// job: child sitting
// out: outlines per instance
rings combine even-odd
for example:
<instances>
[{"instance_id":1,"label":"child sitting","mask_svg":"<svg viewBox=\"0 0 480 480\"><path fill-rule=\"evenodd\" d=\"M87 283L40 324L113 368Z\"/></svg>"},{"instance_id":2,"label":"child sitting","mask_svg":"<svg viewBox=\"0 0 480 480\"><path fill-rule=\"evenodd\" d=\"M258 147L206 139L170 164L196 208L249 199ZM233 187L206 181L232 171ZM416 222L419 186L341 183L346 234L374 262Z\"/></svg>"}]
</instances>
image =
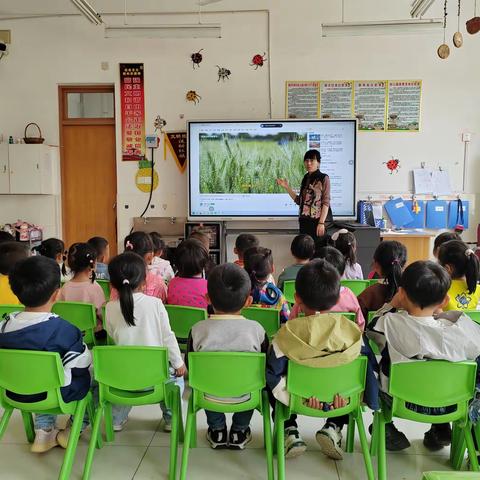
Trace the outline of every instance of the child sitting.
<instances>
[{"instance_id":1,"label":"child sitting","mask_svg":"<svg viewBox=\"0 0 480 480\"><path fill-rule=\"evenodd\" d=\"M161 276L166 284L167 286L171 280L175 276L172 268L170 262L162 257L166 252L166 247L165 243L158 232L151 232L150 236L152 240L154 248L154 255L152 261L151 268L152 272L156 274Z\"/></svg>"},{"instance_id":2,"label":"child sitting","mask_svg":"<svg viewBox=\"0 0 480 480\"><path fill-rule=\"evenodd\" d=\"M214 267L211 272L208 281L208 298L215 313L205 320L195 324L192 328L188 343L188 351L266 352L268 344L268 339L264 330L260 324L254 321L248 320L241 316L241 310L250 305L252 300L250 296L251 283L247 273L237 265L228 263ZM233 413L232 425L228 437L225 414L211 411L206 411L208 427L207 439L213 449L228 447L232 449L242 450L251 439L250 421L254 410ZM243 399L228 399L222 398L222 402L239 403Z\"/></svg>"},{"instance_id":3,"label":"child sitting","mask_svg":"<svg viewBox=\"0 0 480 480\"><path fill-rule=\"evenodd\" d=\"M438 256L439 262L448 272L452 280L450 288L448 292L449 297L449 301L444 308L446 310L458 310L477 309L480 297L480 287L478 284L480 268L478 258L473 250L460 240L451 240L441 245L439 249Z\"/></svg>"},{"instance_id":4,"label":"child sitting","mask_svg":"<svg viewBox=\"0 0 480 480\"><path fill-rule=\"evenodd\" d=\"M153 259L153 243L150 236L147 233L138 231L127 236L124 240L124 246L125 252L132 252L137 254L144 259L147 268L146 280L144 286L144 293L149 296L160 298L165 303L167 296L167 288L162 278L151 271L147 269L151 264ZM118 300L118 291L113 287L110 296L111 300Z\"/></svg>"},{"instance_id":5,"label":"child sitting","mask_svg":"<svg viewBox=\"0 0 480 480\"><path fill-rule=\"evenodd\" d=\"M298 273L295 284L295 300L306 316L290 320L282 327L274 338L267 356L267 386L278 401L288 405L290 400L286 385L286 376L289 360L313 367L327 367L349 363L360 355L362 334L357 325L342 316L327 314L338 301L340 293L340 277L336 269L324 259L315 259L303 267ZM323 428L315 435L323 453L334 459L342 459L341 438L342 440L341 428L348 423L348 415L344 416L329 418ZM295 414L285 422L285 456L292 459L306 451L306 445L299 434ZM305 401L313 408L322 408L323 404L312 398ZM338 408L345 405L345 400L337 395L333 406Z\"/></svg>"},{"instance_id":6,"label":"child sitting","mask_svg":"<svg viewBox=\"0 0 480 480\"><path fill-rule=\"evenodd\" d=\"M208 304L206 299L207 287L207 281L204 277L204 270L209 260L209 255L203 244L198 240L190 238L181 243L177 249L176 254L177 259L176 263L178 270L177 275L170 282L168 291L167 304L180 305L207 309Z\"/></svg>"},{"instance_id":7,"label":"child sitting","mask_svg":"<svg viewBox=\"0 0 480 480\"><path fill-rule=\"evenodd\" d=\"M28 257L28 251L25 244L13 241L11 242L6 242L0 243L0 304L8 304L15 305L22 304L12 290L10 285L8 276L10 272L14 267L16 263Z\"/></svg>"},{"instance_id":8,"label":"child sitting","mask_svg":"<svg viewBox=\"0 0 480 480\"><path fill-rule=\"evenodd\" d=\"M71 279L71 272L66 268L67 253L65 249L65 245L63 241L59 239L55 238L50 238L43 241L37 249L38 253L43 256L50 258L56 261L59 266L61 273L61 281L65 282Z\"/></svg>"},{"instance_id":9,"label":"child sitting","mask_svg":"<svg viewBox=\"0 0 480 480\"><path fill-rule=\"evenodd\" d=\"M96 264L96 278L100 280L109 280L108 268L108 264L110 256L109 243L105 238L96 236L98 237L93 237L88 240L88 244L89 244L95 249L97 253Z\"/></svg>"},{"instance_id":10,"label":"child sitting","mask_svg":"<svg viewBox=\"0 0 480 480\"><path fill-rule=\"evenodd\" d=\"M383 392L388 393L388 381L391 364L424 359L446 360L454 362L476 359L480 354L480 327L462 312L447 312L436 315L449 301L448 293L451 281L447 271L438 264L428 261L417 261L408 266L402 274L399 290L390 302L383 306L369 325L367 334L379 347L382 357L380 364L380 387ZM431 450L436 450L450 444L451 431L449 424L436 424L424 436L424 445ZM387 450L402 450L410 445L408 439L391 424L386 424L386 434ZM436 413L434 407L411 405L412 410L432 415ZM438 407L437 413L447 413L443 407ZM383 397L388 401L389 397Z\"/></svg>"},{"instance_id":11,"label":"child sitting","mask_svg":"<svg viewBox=\"0 0 480 480\"><path fill-rule=\"evenodd\" d=\"M269 277L273 272L273 259L271 250L263 247L254 247L247 250L244 255L244 267L250 277L252 285L252 291L253 305L257 305L267 308L274 308L280 310L280 322L284 323L288 320L290 313L288 303L280 290L274 284L269 281Z\"/></svg>"},{"instance_id":12,"label":"child sitting","mask_svg":"<svg viewBox=\"0 0 480 480\"><path fill-rule=\"evenodd\" d=\"M331 237L334 243L334 247L341 252L345 259L346 263L344 272L341 279L363 279L363 273L361 265L357 261L356 257L357 243L354 234L345 229L341 229L333 234Z\"/></svg>"},{"instance_id":13,"label":"child sitting","mask_svg":"<svg viewBox=\"0 0 480 480\"><path fill-rule=\"evenodd\" d=\"M57 264L54 260L41 256L34 256L17 263L10 274L10 282L14 293L25 307L25 311L9 314L0 324L0 348L56 352L60 354L65 374L65 382L61 390L63 401L68 402L85 398L90 387L90 376L88 368L91 362L91 354L83 342L81 330L51 312L52 306L55 302L60 288L60 272ZM35 414L35 438L30 451L37 453L45 452L59 444L65 449L67 445L68 433L60 434L56 426L56 415L44 414ZM44 398L44 393L28 395L28 398L22 394L20 399L15 393L8 393L9 398L33 402Z\"/></svg>"},{"instance_id":14,"label":"child sitting","mask_svg":"<svg viewBox=\"0 0 480 480\"><path fill-rule=\"evenodd\" d=\"M364 317L368 319L368 315L369 311L376 311L393 298L397 291L403 269L406 263L407 257L407 251L405 246L399 242L395 241L382 241L376 249L374 255L373 268L382 280L366 289L357 297Z\"/></svg>"},{"instance_id":15,"label":"child sitting","mask_svg":"<svg viewBox=\"0 0 480 480\"><path fill-rule=\"evenodd\" d=\"M280 275L278 279L278 286L280 290L284 291L284 282L288 280L295 280L298 272L313 256L315 251L315 244L313 238L306 234L296 235L291 244L291 253L295 260L294 264L284 269L284 270Z\"/></svg>"},{"instance_id":16,"label":"child sitting","mask_svg":"<svg viewBox=\"0 0 480 480\"><path fill-rule=\"evenodd\" d=\"M244 255L247 250L251 248L259 246L259 240L255 235L247 233L242 234L238 235L235 241L234 253L237 255L238 259L233 262L243 268L244 266Z\"/></svg>"},{"instance_id":17,"label":"child sitting","mask_svg":"<svg viewBox=\"0 0 480 480\"><path fill-rule=\"evenodd\" d=\"M186 372L185 366L175 336L170 326L167 312L160 299L145 295L143 291L146 279L146 266L144 261L138 254L127 252L113 258L108 267L112 285L118 292L119 300L108 302L106 306L106 330L116 345L154 346L167 347L173 376L182 377ZM121 431L127 420L131 406L113 405L113 422L115 431ZM160 405L163 413L163 427L165 431L171 431L171 413L162 402ZM183 380L179 383L183 388Z\"/></svg>"},{"instance_id":18,"label":"child sitting","mask_svg":"<svg viewBox=\"0 0 480 480\"><path fill-rule=\"evenodd\" d=\"M356 315L356 322L359 327L363 331L365 327L365 320L357 298L353 292L348 287L341 286L338 300L334 306L329 310L332 312L354 312ZM318 258L322 258L334 266L341 277L343 275L345 268L345 258L338 250L333 247L323 247L317 251ZM291 312L290 318L296 318L301 310L299 306L296 303Z\"/></svg>"},{"instance_id":19,"label":"child sitting","mask_svg":"<svg viewBox=\"0 0 480 480\"><path fill-rule=\"evenodd\" d=\"M96 281L95 269L97 253L95 249L87 243L74 243L69 249L67 258L68 264L73 274L73 278L64 284L59 293L58 300L63 301L92 303L96 308L99 322L99 327L101 326L102 312L102 307L105 302L105 296L101 287Z\"/></svg>"},{"instance_id":20,"label":"child sitting","mask_svg":"<svg viewBox=\"0 0 480 480\"><path fill-rule=\"evenodd\" d=\"M433 253L434 257L438 259L438 255L441 245L449 241L453 240L457 240L461 241L461 237L455 232L448 232L448 231L440 234L435 238L434 242Z\"/></svg>"}]
</instances>

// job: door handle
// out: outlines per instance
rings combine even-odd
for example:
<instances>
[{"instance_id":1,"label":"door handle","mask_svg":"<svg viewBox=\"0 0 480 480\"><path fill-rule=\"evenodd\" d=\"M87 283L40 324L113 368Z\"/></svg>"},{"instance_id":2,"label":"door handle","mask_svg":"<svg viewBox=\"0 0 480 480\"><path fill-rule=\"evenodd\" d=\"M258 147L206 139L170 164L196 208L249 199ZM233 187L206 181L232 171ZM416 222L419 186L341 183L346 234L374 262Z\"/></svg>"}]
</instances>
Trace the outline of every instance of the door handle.
<instances>
[{"instance_id":1,"label":"door handle","mask_svg":"<svg viewBox=\"0 0 480 480\"><path fill-rule=\"evenodd\" d=\"M112 207L112 209L116 209L117 203L115 202Z\"/></svg>"}]
</instances>

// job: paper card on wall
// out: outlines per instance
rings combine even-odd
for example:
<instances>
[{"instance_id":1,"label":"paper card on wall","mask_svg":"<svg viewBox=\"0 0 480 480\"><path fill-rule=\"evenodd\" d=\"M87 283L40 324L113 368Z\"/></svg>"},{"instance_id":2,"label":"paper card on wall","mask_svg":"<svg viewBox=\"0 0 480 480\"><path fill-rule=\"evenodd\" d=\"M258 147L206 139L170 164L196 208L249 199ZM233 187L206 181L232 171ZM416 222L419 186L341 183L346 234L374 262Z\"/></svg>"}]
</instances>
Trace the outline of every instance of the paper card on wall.
<instances>
[{"instance_id":1,"label":"paper card on wall","mask_svg":"<svg viewBox=\"0 0 480 480\"><path fill-rule=\"evenodd\" d=\"M411 213L401 198L395 198L385 203L384 207L388 214L390 218L392 225L396 227L402 227L407 224L413 222L413 217Z\"/></svg>"},{"instance_id":2,"label":"paper card on wall","mask_svg":"<svg viewBox=\"0 0 480 480\"><path fill-rule=\"evenodd\" d=\"M432 194L433 192L432 170L428 169L421 168L421 169L413 169L414 183L414 192L417 194Z\"/></svg>"},{"instance_id":3,"label":"paper card on wall","mask_svg":"<svg viewBox=\"0 0 480 480\"><path fill-rule=\"evenodd\" d=\"M433 194L436 195L452 195L452 190L450 182L450 178L448 172L444 171L437 170L432 172Z\"/></svg>"},{"instance_id":4,"label":"paper card on wall","mask_svg":"<svg viewBox=\"0 0 480 480\"><path fill-rule=\"evenodd\" d=\"M433 229L443 229L447 227L447 202L443 200L435 200L427 202L426 215L426 227Z\"/></svg>"}]
</instances>

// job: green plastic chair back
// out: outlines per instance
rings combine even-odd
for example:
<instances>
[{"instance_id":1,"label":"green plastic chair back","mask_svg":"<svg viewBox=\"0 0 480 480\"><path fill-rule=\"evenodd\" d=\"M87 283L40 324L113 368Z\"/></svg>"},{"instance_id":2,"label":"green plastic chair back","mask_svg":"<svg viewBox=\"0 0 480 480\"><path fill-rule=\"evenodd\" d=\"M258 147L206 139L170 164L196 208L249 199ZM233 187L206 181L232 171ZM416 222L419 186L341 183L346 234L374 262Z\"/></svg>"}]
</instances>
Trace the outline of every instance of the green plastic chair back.
<instances>
[{"instance_id":1,"label":"green plastic chair back","mask_svg":"<svg viewBox=\"0 0 480 480\"><path fill-rule=\"evenodd\" d=\"M84 399L67 403L63 401L60 389L64 383L64 372L59 352L49 352L0 349L0 403L4 410L0 423L0 439L4 435L14 409L19 409L22 413L27 439L31 444L35 437L32 413L59 414L67 414L73 416L72 428L61 471L59 476L60 480L68 480L72 468L81 427L86 407L88 409L89 415L92 419L94 408L91 392ZM33 402L23 402L9 398L6 391L27 395L44 393L44 398ZM91 437L94 445L98 443L98 437Z\"/></svg>"},{"instance_id":2,"label":"green plastic chair back","mask_svg":"<svg viewBox=\"0 0 480 480\"><path fill-rule=\"evenodd\" d=\"M275 308L271 308L253 307L254 306L242 309L242 315L247 319L256 321L262 325L267 334L270 339L276 334L280 327L280 311Z\"/></svg>"},{"instance_id":3,"label":"green plastic chair back","mask_svg":"<svg viewBox=\"0 0 480 480\"><path fill-rule=\"evenodd\" d=\"M97 322L96 310L94 305L92 304L80 302L67 302L61 301L54 304L52 308L52 312L58 315L81 330L84 335L84 342L88 345L95 344L95 338L94 333Z\"/></svg>"},{"instance_id":4,"label":"green plastic chair back","mask_svg":"<svg viewBox=\"0 0 480 480\"><path fill-rule=\"evenodd\" d=\"M0 321L5 315L16 312L23 311L25 307L22 305L4 304L0 304Z\"/></svg>"},{"instance_id":5,"label":"green plastic chair back","mask_svg":"<svg viewBox=\"0 0 480 480\"><path fill-rule=\"evenodd\" d=\"M369 279L369 286L370 286L374 285L380 281L380 279Z\"/></svg>"},{"instance_id":6,"label":"green plastic chair back","mask_svg":"<svg viewBox=\"0 0 480 480\"><path fill-rule=\"evenodd\" d=\"M345 317L349 320L355 323L356 321L356 313L354 312L329 312L330 314L337 315L341 315Z\"/></svg>"},{"instance_id":7,"label":"green plastic chair back","mask_svg":"<svg viewBox=\"0 0 480 480\"><path fill-rule=\"evenodd\" d=\"M351 363L329 368L315 368L299 364L292 361L288 361L287 390L290 395L290 404L287 406L277 401L275 411L275 434L277 449L277 479L285 480L284 429L284 423L293 413L312 417L328 418L349 415L349 425L346 444L346 452L353 452L354 442L354 425L356 424L358 430L368 478L374 480L374 474L363 422L361 406L361 397L364 390L367 366L367 357L360 356ZM333 402L336 393L350 401L345 407L327 411L313 409L304 404L305 400L311 397L317 397L320 401Z\"/></svg>"},{"instance_id":8,"label":"green plastic chair back","mask_svg":"<svg viewBox=\"0 0 480 480\"><path fill-rule=\"evenodd\" d=\"M476 472L459 472L441 471L436 472L424 472L422 479L425 480L480 480L480 474Z\"/></svg>"},{"instance_id":9,"label":"green plastic chair back","mask_svg":"<svg viewBox=\"0 0 480 480\"><path fill-rule=\"evenodd\" d=\"M341 280L341 285L350 289L357 296L361 294L364 290L370 286L370 280L354 280L345 279Z\"/></svg>"},{"instance_id":10,"label":"green plastic chair back","mask_svg":"<svg viewBox=\"0 0 480 480\"><path fill-rule=\"evenodd\" d=\"M187 474L189 448L196 446L196 413L203 408L218 412L238 412L256 409L263 415L264 434L267 462L267 480L273 480L273 454L268 397L265 390L265 371L266 359L264 353L234 352L192 352L188 354L189 384L192 389L192 393L189 400L184 446L182 455L181 480L186 480ZM242 397L247 395L244 401L237 403L228 403L221 401L216 401L210 396L221 397Z\"/></svg>"},{"instance_id":11,"label":"green plastic chair back","mask_svg":"<svg viewBox=\"0 0 480 480\"><path fill-rule=\"evenodd\" d=\"M463 313L470 317L471 319L477 323L480 323L480 310L463 310ZM1 312L1 308L0 306L0 310Z\"/></svg>"},{"instance_id":12,"label":"green plastic chair back","mask_svg":"<svg viewBox=\"0 0 480 480\"><path fill-rule=\"evenodd\" d=\"M294 298L295 292L295 280L286 280L284 283L283 291L285 299L292 305L295 303L295 296Z\"/></svg>"},{"instance_id":13,"label":"green plastic chair back","mask_svg":"<svg viewBox=\"0 0 480 480\"><path fill-rule=\"evenodd\" d=\"M171 305L165 305L168 315L171 327L179 343L184 344L180 347L185 351L185 346L189 336L192 327L197 323L208 318L206 309L185 306Z\"/></svg>"},{"instance_id":14,"label":"green plastic chair back","mask_svg":"<svg viewBox=\"0 0 480 480\"><path fill-rule=\"evenodd\" d=\"M111 288L109 280L105 280L99 279L101 280L96 280L96 281L101 287L104 293L106 301L108 302L110 300Z\"/></svg>"}]
</instances>

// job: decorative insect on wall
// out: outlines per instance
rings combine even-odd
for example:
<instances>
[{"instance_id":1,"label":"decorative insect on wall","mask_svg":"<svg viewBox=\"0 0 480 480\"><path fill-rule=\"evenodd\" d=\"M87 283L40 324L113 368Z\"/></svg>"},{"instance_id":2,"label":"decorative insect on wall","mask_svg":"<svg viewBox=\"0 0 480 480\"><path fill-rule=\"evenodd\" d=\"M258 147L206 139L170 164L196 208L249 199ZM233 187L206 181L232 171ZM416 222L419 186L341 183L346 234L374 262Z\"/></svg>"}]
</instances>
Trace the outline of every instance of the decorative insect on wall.
<instances>
[{"instance_id":1,"label":"decorative insect on wall","mask_svg":"<svg viewBox=\"0 0 480 480\"><path fill-rule=\"evenodd\" d=\"M201 63L203 59L203 55L200 52L204 51L201 48L199 51L191 54L190 56L192 63L193 69L195 69L195 67L200 67L200 63Z\"/></svg>"},{"instance_id":2,"label":"decorative insect on wall","mask_svg":"<svg viewBox=\"0 0 480 480\"><path fill-rule=\"evenodd\" d=\"M216 65L218 69L217 76L218 74L218 82L221 80L225 81L226 79L228 80L232 72L228 69L224 67L220 67L219 65Z\"/></svg>"},{"instance_id":3,"label":"decorative insect on wall","mask_svg":"<svg viewBox=\"0 0 480 480\"><path fill-rule=\"evenodd\" d=\"M390 174L397 173L400 167L400 160L398 159L393 158L393 155L391 160L382 163L386 165L386 166L389 171Z\"/></svg>"},{"instance_id":4,"label":"decorative insect on wall","mask_svg":"<svg viewBox=\"0 0 480 480\"><path fill-rule=\"evenodd\" d=\"M199 102L202 97L194 90L188 90L186 94L186 101L193 102L195 105L199 103Z\"/></svg>"},{"instance_id":5,"label":"decorative insect on wall","mask_svg":"<svg viewBox=\"0 0 480 480\"><path fill-rule=\"evenodd\" d=\"M267 60L265 51L263 54L264 55L256 54L254 55L251 61L250 66L254 66L255 70L259 69L258 68L258 67L262 67Z\"/></svg>"}]
</instances>

